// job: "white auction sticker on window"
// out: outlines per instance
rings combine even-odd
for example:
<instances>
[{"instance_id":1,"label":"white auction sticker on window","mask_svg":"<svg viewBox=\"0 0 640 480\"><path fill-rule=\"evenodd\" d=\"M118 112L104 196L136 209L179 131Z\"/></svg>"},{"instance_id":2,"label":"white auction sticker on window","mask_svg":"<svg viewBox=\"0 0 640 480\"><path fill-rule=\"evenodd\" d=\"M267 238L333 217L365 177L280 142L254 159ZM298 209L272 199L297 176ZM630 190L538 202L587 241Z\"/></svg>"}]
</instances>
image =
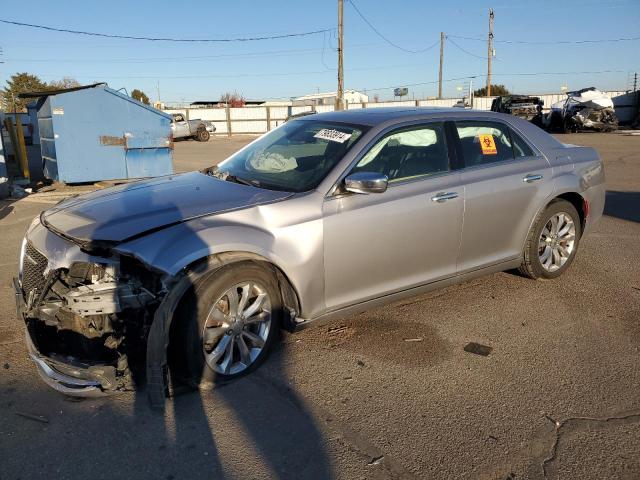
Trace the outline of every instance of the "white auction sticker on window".
<instances>
[{"instance_id":1,"label":"white auction sticker on window","mask_svg":"<svg viewBox=\"0 0 640 480\"><path fill-rule=\"evenodd\" d=\"M317 132L313 137L334 142L343 143L348 140L351 136L351 134L346 133L331 129L322 129Z\"/></svg>"}]
</instances>

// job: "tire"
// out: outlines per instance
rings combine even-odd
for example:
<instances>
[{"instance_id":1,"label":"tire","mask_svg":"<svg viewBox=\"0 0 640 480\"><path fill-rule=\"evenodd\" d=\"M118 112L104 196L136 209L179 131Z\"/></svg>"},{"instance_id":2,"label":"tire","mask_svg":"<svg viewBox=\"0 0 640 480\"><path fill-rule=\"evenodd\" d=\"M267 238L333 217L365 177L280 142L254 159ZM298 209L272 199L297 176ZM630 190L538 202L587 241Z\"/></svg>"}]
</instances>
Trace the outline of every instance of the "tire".
<instances>
[{"instance_id":1,"label":"tire","mask_svg":"<svg viewBox=\"0 0 640 480\"><path fill-rule=\"evenodd\" d=\"M522 275L534 279L553 279L563 274L569 267L575 258L578 248L581 235L581 219L575 208L569 201L559 199L550 203L544 210L539 213L533 223L526 240L523 255L523 261L518 270Z\"/></svg>"},{"instance_id":2,"label":"tire","mask_svg":"<svg viewBox=\"0 0 640 480\"><path fill-rule=\"evenodd\" d=\"M207 142L210 138L210 134L206 129L202 129L197 132L196 136L196 140L200 141L201 142Z\"/></svg>"},{"instance_id":3,"label":"tire","mask_svg":"<svg viewBox=\"0 0 640 480\"><path fill-rule=\"evenodd\" d=\"M218 383L223 383L247 374L256 369L265 359L270 348L279 336L282 316L282 300L277 281L271 272L256 262L242 262L224 266L206 275L185 295L174 319L171 332L170 359L173 375L192 387L201 388ZM251 316L249 320L263 316L265 320L248 322L232 321L231 291L235 290L239 300L243 298L246 285L254 285L247 290L249 294L243 311L248 312L260 295L265 294L256 315ZM241 343L246 344L249 357L242 358ZM205 340L205 329L211 339ZM224 347L230 345L231 354L228 358L229 348ZM220 352L220 357L214 360Z\"/></svg>"}]
</instances>

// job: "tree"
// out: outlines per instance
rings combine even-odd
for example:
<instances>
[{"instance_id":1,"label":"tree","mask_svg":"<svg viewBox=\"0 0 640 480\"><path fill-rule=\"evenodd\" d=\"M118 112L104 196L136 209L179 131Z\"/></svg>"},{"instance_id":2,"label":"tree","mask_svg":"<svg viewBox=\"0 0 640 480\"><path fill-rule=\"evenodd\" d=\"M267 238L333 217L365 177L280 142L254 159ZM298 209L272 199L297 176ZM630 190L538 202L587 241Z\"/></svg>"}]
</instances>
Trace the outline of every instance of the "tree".
<instances>
[{"instance_id":1,"label":"tree","mask_svg":"<svg viewBox=\"0 0 640 480\"><path fill-rule=\"evenodd\" d=\"M145 104L149 105L150 103L149 98L143 91L136 89L134 89L131 93L131 97Z\"/></svg>"},{"instance_id":2,"label":"tree","mask_svg":"<svg viewBox=\"0 0 640 480\"><path fill-rule=\"evenodd\" d=\"M38 77L29 73L23 72L14 74L11 76L2 92L3 100L3 108L7 111L19 112L26 110L26 105L32 101L31 99L21 99L17 97L21 93L49 90L49 86Z\"/></svg>"},{"instance_id":3,"label":"tree","mask_svg":"<svg viewBox=\"0 0 640 480\"><path fill-rule=\"evenodd\" d=\"M65 77L60 80L56 80L49 82L48 86L49 86L51 90L58 90L71 88L80 87L81 85L77 80L71 77Z\"/></svg>"},{"instance_id":4,"label":"tree","mask_svg":"<svg viewBox=\"0 0 640 480\"><path fill-rule=\"evenodd\" d=\"M510 92L508 90L505 86L501 84L495 85L491 84L491 95L496 96L509 95ZM481 88L474 91L474 96L478 96L480 97L487 96L487 90L486 86Z\"/></svg>"},{"instance_id":5,"label":"tree","mask_svg":"<svg viewBox=\"0 0 640 480\"><path fill-rule=\"evenodd\" d=\"M227 92L220 96L220 103L227 105L230 107L242 107L245 105L246 101L243 95L238 93L237 90L233 92Z\"/></svg>"}]
</instances>

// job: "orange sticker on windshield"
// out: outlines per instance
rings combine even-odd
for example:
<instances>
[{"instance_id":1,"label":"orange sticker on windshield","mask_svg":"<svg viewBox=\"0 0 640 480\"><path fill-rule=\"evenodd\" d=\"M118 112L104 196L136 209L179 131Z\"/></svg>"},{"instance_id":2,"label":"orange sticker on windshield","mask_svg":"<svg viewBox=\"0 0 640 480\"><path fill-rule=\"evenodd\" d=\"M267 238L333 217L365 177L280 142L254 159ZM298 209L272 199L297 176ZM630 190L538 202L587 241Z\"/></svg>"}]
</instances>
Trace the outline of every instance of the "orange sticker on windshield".
<instances>
[{"instance_id":1,"label":"orange sticker on windshield","mask_svg":"<svg viewBox=\"0 0 640 480\"><path fill-rule=\"evenodd\" d=\"M495 141L493 135L489 134L480 134L479 139L481 150L483 155L496 155L497 151Z\"/></svg>"}]
</instances>

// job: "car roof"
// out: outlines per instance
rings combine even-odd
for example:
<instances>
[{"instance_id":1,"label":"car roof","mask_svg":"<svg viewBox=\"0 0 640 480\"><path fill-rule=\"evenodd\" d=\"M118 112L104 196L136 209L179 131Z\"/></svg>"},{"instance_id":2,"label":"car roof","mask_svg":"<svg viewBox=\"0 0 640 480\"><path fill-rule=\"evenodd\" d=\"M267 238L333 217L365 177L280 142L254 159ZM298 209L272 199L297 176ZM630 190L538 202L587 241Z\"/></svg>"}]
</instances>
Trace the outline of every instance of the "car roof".
<instances>
[{"instance_id":1,"label":"car roof","mask_svg":"<svg viewBox=\"0 0 640 480\"><path fill-rule=\"evenodd\" d=\"M342 111L335 111L315 114L306 116L296 119L296 121L329 121L374 126L389 122L393 123L394 120L400 121L410 119L418 119L441 118L444 116L480 116L495 115L494 112L457 108L423 107L380 107L378 108L359 108Z\"/></svg>"},{"instance_id":2,"label":"car roof","mask_svg":"<svg viewBox=\"0 0 640 480\"><path fill-rule=\"evenodd\" d=\"M412 107L397 107L361 108L343 111L336 111L304 116L291 121L299 122L310 121L323 121L368 126L377 130L405 122L428 120L485 120L492 118L505 122L525 136L539 149L559 148L563 145L552 136L530 122L512 115L490 111L459 108L421 107Z\"/></svg>"}]
</instances>

